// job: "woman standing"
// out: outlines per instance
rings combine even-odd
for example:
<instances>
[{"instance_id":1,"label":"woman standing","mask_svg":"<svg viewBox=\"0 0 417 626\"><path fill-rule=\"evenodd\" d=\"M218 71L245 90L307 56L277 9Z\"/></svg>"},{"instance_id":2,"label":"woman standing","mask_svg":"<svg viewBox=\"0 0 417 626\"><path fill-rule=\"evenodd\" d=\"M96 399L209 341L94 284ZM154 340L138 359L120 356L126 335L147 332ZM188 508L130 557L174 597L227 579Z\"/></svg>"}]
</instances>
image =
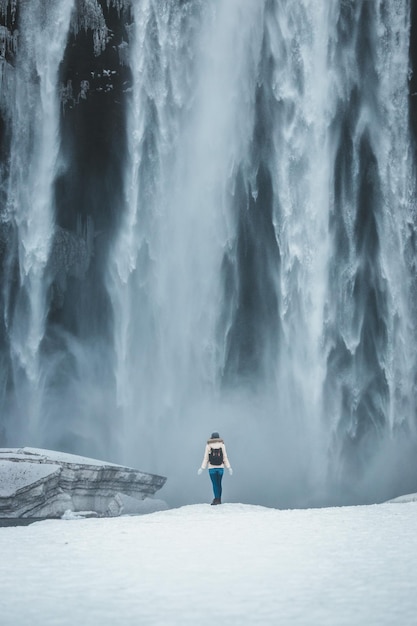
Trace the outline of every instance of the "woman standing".
<instances>
[{"instance_id":1,"label":"woman standing","mask_svg":"<svg viewBox=\"0 0 417 626\"><path fill-rule=\"evenodd\" d=\"M221 504L222 486L222 479L224 471L224 467L228 468L230 476L233 472L228 459L225 445L218 432L213 432L210 439L208 439L206 446L202 464L198 471L199 476L208 466L208 468L213 487L214 499L211 504L216 505Z\"/></svg>"}]
</instances>

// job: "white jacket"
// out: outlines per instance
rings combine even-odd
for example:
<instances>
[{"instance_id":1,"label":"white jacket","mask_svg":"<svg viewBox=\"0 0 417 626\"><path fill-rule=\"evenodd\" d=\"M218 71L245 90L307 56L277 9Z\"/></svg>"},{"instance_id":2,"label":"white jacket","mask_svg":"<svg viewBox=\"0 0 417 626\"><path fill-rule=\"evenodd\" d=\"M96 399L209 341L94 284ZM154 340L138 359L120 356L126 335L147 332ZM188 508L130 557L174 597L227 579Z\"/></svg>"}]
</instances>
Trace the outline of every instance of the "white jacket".
<instances>
[{"instance_id":1,"label":"white jacket","mask_svg":"<svg viewBox=\"0 0 417 626\"><path fill-rule=\"evenodd\" d=\"M231 466L227 456L226 448L223 439L219 438L214 439L209 439L206 444L204 456L201 468L204 469L222 468L227 467L229 470ZM209 455L211 448L216 448L214 449L222 448L223 454L223 463L220 465L214 465L210 464L209 459Z\"/></svg>"}]
</instances>

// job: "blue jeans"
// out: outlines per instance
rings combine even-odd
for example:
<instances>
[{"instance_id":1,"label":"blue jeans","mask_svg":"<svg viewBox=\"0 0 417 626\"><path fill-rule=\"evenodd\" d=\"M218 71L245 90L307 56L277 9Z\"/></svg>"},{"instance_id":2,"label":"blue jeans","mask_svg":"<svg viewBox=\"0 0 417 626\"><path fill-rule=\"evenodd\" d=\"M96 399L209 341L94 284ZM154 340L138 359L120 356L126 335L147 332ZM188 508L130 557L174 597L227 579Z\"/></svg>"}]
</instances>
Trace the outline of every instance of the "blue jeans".
<instances>
[{"instance_id":1,"label":"blue jeans","mask_svg":"<svg viewBox=\"0 0 417 626\"><path fill-rule=\"evenodd\" d=\"M214 498L221 499L222 489L222 480L224 469L222 468L212 468L208 470L212 482L213 488Z\"/></svg>"}]
</instances>

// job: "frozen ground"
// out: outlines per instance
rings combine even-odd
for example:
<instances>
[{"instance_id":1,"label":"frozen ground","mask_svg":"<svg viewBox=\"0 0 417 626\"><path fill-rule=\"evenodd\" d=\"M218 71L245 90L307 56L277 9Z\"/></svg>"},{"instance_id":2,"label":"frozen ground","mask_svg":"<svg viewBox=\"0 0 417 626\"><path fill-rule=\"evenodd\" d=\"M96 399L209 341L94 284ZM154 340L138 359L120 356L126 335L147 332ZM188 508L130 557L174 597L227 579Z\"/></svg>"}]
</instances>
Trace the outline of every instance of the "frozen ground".
<instances>
[{"instance_id":1,"label":"frozen ground","mask_svg":"<svg viewBox=\"0 0 417 626\"><path fill-rule=\"evenodd\" d=\"M46 521L26 527L0 528L0 622L2 626L63 626L222 625L382 626L386 625L413 626L417 623L417 502L353 507L283 511L238 504L225 504L219 507L196 505L134 517Z\"/></svg>"}]
</instances>

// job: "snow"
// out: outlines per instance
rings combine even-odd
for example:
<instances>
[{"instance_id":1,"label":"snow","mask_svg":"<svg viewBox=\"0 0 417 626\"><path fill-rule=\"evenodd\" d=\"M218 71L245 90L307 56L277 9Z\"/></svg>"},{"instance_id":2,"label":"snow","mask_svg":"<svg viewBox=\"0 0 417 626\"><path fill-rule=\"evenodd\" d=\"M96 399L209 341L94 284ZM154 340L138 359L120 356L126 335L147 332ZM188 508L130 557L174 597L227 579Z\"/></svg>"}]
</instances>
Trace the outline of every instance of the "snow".
<instances>
[{"instance_id":1,"label":"snow","mask_svg":"<svg viewBox=\"0 0 417 626\"><path fill-rule=\"evenodd\" d=\"M112 467L123 467L118 465L111 463L91 458L53 450L48 450L39 448L25 447L18 449L0 449L0 458L15 458L20 459L30 457L34 458L36 461L36 457L42 457L45 459L62 463L71 463L83 465L109 466Z\"/></svg>"},{"instance_id":2,"label":"snow","mask_svg":"<svg viewBox=\"0 0 417 626\"><path fill-rule=\"evenodd\" d=\"M33 484L47 477L60 472L60 468L56 465L50 464L36 464L23 462L15 463L11 463L0 459L0 474L1 478L0 485L0 498L6 498L14 495L18 490Z\"/></svg>"},{"instance_id":3,"label":"snow","mask_svg":"<svg viewBox=\"0 0 417 626\"><path fill-rule=\"evenodd\" d=\"M417 503L411 503L304 510L278 510L241 504L195 505L145 515L103 519L47 520L24 527L0 528L0 613L2 626L73 626L156 625L197 624L337 626L380 626L398 624L409 626L417 624Z\"/></svg>"},{"instance_id":4,"label":"snow","mask_svg":"<svg viewBox=\"0 0 417 626\"><path fill-rule=\"evenodd\" d=\"M417 493L412 493L414 494L409 494L400 496L393 499L389 500L389 502L394 503L402 503L413 502L417 502Z\"/></svg>"}]
</instances>

